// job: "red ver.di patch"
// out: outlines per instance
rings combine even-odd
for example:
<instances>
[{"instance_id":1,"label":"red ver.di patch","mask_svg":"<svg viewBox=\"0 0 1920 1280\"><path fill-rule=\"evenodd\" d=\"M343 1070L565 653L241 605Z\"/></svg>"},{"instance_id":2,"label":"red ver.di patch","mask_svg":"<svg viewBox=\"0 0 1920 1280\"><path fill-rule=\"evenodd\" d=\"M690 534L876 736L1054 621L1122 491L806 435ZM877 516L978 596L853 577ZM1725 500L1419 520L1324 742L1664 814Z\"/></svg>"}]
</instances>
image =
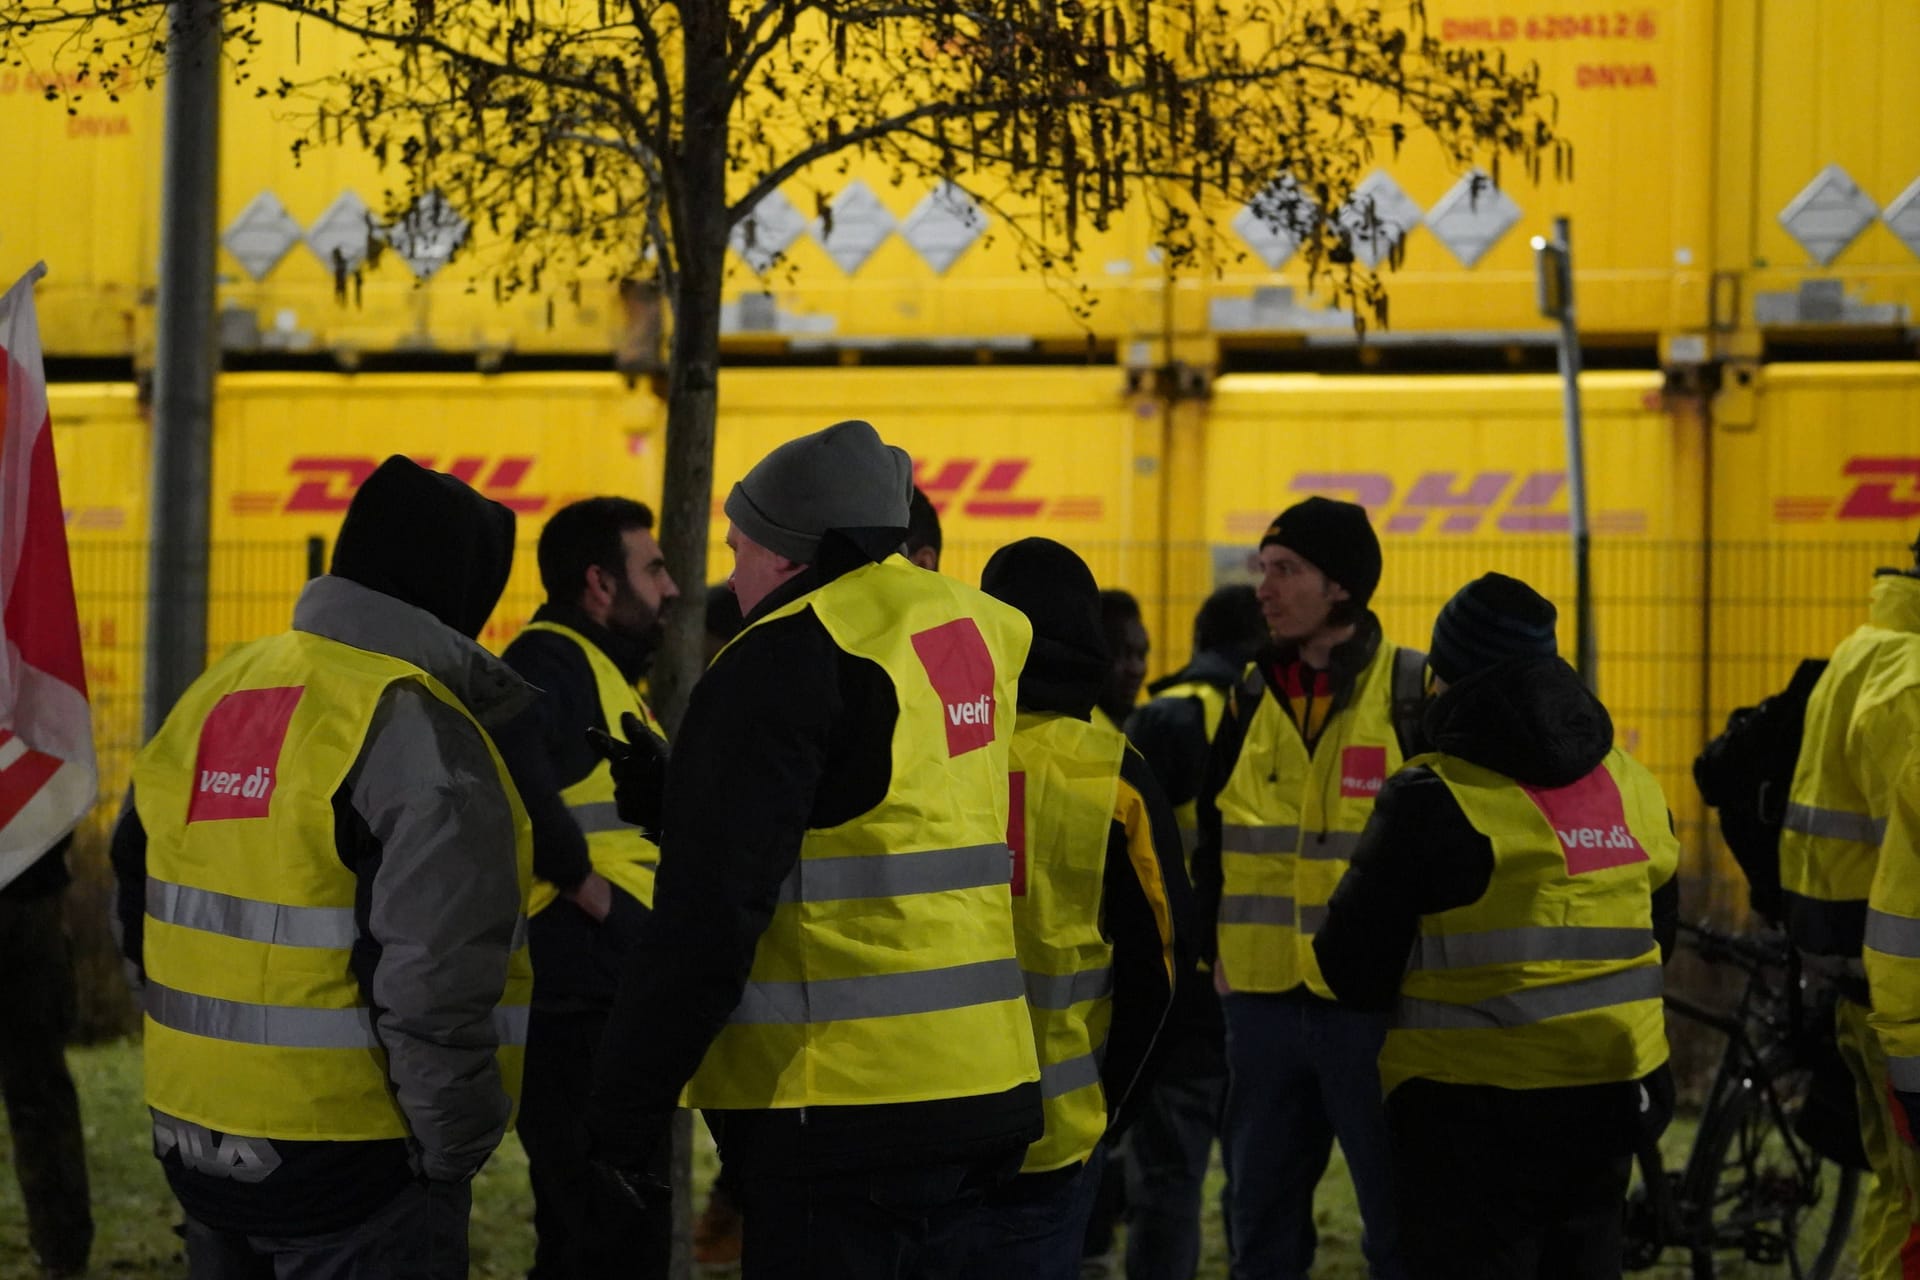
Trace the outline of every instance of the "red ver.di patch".
<instances>
[{"instance_id":1,"label":"red ver.di patch","mask_svg":"<svg viewBox=\"0 0 1920 1280\"><path fill-rule=\"evenodd\" d=\"M1387 770L1387 752L1384 746L1351 746L1343 749L1341 757L1341 784L1340 793L1343 798L1375 799L1385 782Z\"/></svg>"},{"instance_id":2,"label":"red ver.di patch","mask_svg":"<svg viewBox=\"0 0 1920 1280\"><path fill-rule=\"evenodd\" d=\"M1569 786L1558 788L1522 787L1553 828L1564 853L1568 874L1577 875L1650 860L1628 826L1618 785L1608 771L1601 767Z\"/></svg>"},{"instance_id":3,"label":"red ver.di patch","mask_svg":"<svg viewBox=\"0 0 1920 1280\"><path fill-rule=\"evenodd\" d=\"M266 817L276 784L280 757L291 718L304 690L301 686L236 691L223 697L209 714L200 732L187 822Z\"/></svg>"},{"instance_id":4,"label":"red ver.di patch","mask_svg":"<svg viewBox=\"0 0 1920 1280\"><path fill-rule=\"evenodd\" d=\"M974 620L962 618L912 635L911 642L941 703L950 758L990 745L994 738L994 671L992 659Z\"/></svg>"}]
</instances>

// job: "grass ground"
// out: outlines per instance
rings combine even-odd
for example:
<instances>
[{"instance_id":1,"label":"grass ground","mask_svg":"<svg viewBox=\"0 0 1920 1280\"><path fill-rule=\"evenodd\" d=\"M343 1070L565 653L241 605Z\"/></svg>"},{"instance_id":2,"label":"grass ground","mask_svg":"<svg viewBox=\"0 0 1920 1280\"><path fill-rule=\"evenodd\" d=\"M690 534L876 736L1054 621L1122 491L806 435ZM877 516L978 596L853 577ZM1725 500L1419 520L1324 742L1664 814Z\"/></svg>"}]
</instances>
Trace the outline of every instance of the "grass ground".
<instances>
[{"instance_id":1,"label":"grass ground","mask_svg":"<svg viewBox=\"0 0 1920 1280\"><path fill-rule=\"evenodd\" d=\"M95 1275L134 1278L182 1276L186 1271L175 1226L180 1215L150 1152L149 1129L142 1104L138 1043L121 1041L70 1051L69 1058L82 1099L98 1236L94 1251ZM531 1209L524 1155L511 1135L476 1182L471 1236L473 1275L488 1280L523 1277L530 1263L532 1248ZM1362 1280L1366 1273L1360 1254L1358 1216L1344 1164L1336 1150L1334 1164L1322 1182L1314 1208L1321 1239L1314 1276L1328 1280ZM34 1275L17 1184L11 1175L0 1176L0 1280L23 1280ZM1200 1280L1224 1280L1227 1260L1219 1213L1220 1173L1217 1166L1210 1178L1203 1219L1204 1241ZM712 1173L715 1158L702 1126L697 1125L696 1184L703 1193ZM1683 1153L1689 1130L1678 1124L1667 1142L1676 1157ZM11 1168L13 1156L9 1135L0 1127L0 1166ZM1682 1273L1664 1268L1648 1275L1666 1277Z\"/></svg>"}]
</instances>

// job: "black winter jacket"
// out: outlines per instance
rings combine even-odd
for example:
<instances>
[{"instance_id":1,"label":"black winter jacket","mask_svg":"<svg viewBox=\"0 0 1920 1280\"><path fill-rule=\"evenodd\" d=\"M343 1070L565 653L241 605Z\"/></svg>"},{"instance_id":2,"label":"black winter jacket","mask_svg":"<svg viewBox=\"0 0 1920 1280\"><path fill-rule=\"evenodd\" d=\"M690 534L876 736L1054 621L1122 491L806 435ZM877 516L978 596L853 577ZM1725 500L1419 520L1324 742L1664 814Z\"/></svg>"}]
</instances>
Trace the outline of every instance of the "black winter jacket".
<instances>
[{"instance_id":1,"label":"black winter jacket","mask_svg":"<svg viewBox=\"0 0 1920 1280\"><path fill-rule=\"evenodd\" d=\"M743 633L696 685L673 744L664 800L663 851L650 927L630 955L598 1059L589 1118L597 1154L615 1164L640 1168L665 1136L678 1096L742 997L760 936L768 926L806 830L846 823L880 803L890 784L891 744L899 707L891 683L879 665L841 651L809 609ZM790 1176L967 1160L1017 1152L1041 1134L1039 1086L1029 1083L998 1094L918 1103L706 1112L728 1162L743 1174L774 1173ZM851 530L827 535L818 562L768 595L747 619L748 625L840 576L897 550L900 530Z\"/></svg>"}]
</instances>

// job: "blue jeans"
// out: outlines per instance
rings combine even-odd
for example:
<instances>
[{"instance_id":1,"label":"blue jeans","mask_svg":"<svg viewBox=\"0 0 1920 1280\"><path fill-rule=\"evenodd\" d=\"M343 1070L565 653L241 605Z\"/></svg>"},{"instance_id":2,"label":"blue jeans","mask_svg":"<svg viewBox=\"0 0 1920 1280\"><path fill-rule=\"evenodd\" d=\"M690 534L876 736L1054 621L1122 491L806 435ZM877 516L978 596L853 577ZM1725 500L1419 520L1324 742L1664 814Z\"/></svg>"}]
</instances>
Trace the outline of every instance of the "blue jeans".
<instances>
[{"instance_id":1,"label":"blue jeans","mask_svg":"<svg viewBox=\"0 0 1920 1280\"><path fill-rule=\"evenodd\" d=\"M1364 1222L1363 1248L1373 1280L1405 1280L1407 1272L1398 1244L1388 1137L1377 1064L1389 1021L1385 1014L1355 1012L1297 992L1285 995L1233 994L1224 997L1230 1082L1222 1135L1227 1171L1233 1280L1307 1280L1317 1243L1312 1210L1313 1193L1327 1166L1336 1136L1346 1157Z\"/></svg>"},{"instance_id":2,"label":"blue jeans","mask_svg":"<svg viewBox=\"0 0 1920 1280\"><path fill-rule=\"evenodd\" d=\"M1087 1223L1099 1190L1108 1154L1103 1143L1078 1170L1022 1176L995 1190L970 1215L961 1232L966 1259L960 1280L1077 1280Z\"/></svg>"},{"instance_id":3,"label":"blue jeans","mask_svg":"<svg viewBox=\"0 0 1920 1280\"><path fill-rule=\"evenodd\" d=\"M1227 1086L1226 1064L1216 1028L1214 1037L1192 1027L1168 1050L1158 1076L1124 1140L1128 1202L1126 1252L1126 1280L1193 1280L1201 1251L1202 1192L1212 1145L1219 1127Z\"/></svg>"}]
</instances>

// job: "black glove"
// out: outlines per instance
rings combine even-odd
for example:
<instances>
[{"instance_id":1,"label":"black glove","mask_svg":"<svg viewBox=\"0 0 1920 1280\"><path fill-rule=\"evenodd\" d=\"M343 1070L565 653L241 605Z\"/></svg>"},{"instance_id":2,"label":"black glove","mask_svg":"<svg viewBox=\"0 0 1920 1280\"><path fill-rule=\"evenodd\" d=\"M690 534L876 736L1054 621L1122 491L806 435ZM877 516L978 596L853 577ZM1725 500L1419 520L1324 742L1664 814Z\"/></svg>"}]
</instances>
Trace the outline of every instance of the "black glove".
<instances>
[{"instance_id":1,"label":"black glove","mask_svg":"<svg viewBox=\"0 0 1920 1280\"><path fill-rule=\"evenodd\" d=\"M675 1111L637 1111L625 1106L608 1108L590 1100L585 1118L588 1135L588 1155L598 1177L608 1184L616 1197L643 1208L671 1197L672 1124Z\"/></svg>"},{"instance_id":2,"label":"black glove","mask_svg":"<svg viewBox=\"0 0 1920 1280\"><path fill-rule=\"evenodd\" d=\"M595 727L586 729L589 744L610 763L615 789L616 812L621 820L638 827L650 838L658 842L662 816L664 788L669 752L667 741L644 724L631 711L622 715L624 742Z\"/></svg>"}]
</instances>

